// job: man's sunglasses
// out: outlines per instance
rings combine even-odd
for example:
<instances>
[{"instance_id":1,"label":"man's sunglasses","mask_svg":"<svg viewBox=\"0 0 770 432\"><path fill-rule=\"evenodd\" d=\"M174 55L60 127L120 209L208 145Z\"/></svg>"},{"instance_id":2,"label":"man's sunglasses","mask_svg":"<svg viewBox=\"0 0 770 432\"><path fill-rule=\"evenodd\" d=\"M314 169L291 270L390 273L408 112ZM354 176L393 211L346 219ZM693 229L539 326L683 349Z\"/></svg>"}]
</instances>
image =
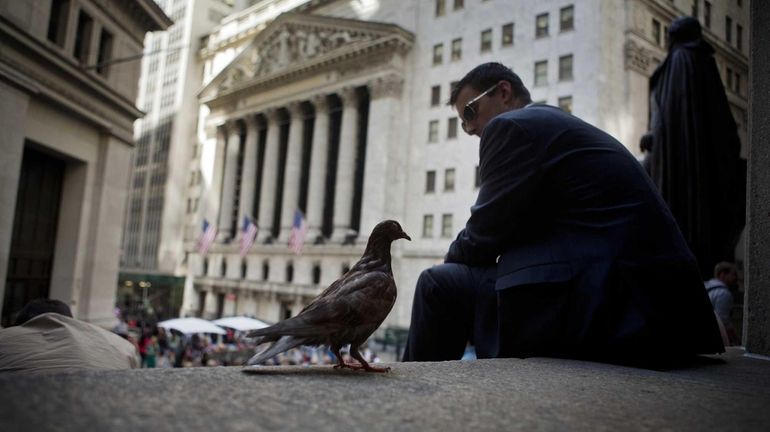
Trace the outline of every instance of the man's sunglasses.
<instances>
[{"instance_id":1,"label":"man's sunglasses","mask_svg":"<svg viewBox=\"0 0 770 432\"><path fill-rule=\"evenodd\" d=\"M481 98L493 91L500 84L498 82L488 89L474 98L466 104L463 110L462 119L464 120L463 124L463 128L465 128L465 122L469 122L474 120L477 116L477 112L475 106Z\"/></svg>"}]
</instances>

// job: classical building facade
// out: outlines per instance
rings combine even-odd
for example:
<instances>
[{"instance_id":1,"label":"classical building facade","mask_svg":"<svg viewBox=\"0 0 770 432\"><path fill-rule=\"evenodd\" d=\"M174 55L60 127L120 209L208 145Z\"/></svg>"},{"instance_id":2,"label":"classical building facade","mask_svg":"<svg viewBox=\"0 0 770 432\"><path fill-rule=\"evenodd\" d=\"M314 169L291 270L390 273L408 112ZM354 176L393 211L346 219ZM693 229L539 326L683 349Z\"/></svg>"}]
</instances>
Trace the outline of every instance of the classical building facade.
<instances>
[{"instance_id":1,"label":"classical building facade","mask_svg":"<svg viewBox=\"0 0 770 432\"><path fill-rule=\"evenodd\" d=\"M134 124L134 138L136 145L133 156L121 247L119 305L130 314L136 305L144 303L146 293L153 300L153 310L165 317L176 313L174 299L181 298L185 261L183 235L185 215L196 210L197 202L186 197L186 189L200 181L197 172L189 172L187 161L192 157L195 147L198 106L196 94L201 85L201 68L197 58L201 37L209 33L233 8L224 0L156 0L157 4L174 22L167 30L149 33L145 37L137 104L146 114Z\"/></svg>"},{"instance_id":2,"label":"classical building facade","mask_svg":"<svg viewBox=\"0 0 770 432\"><path fill-rule=\"evenodd\" d=\"M2 325L8 325L16 312L30 300L37 298L59 299L70 305L76 318L110 326L115 320L113 312L118 273L120 237L133 142L132 123L143 114L135 105L139 61L119 61L141 55L145 32L165 29L171 21L152 1L84 0L45 0L23 1L1 0L0 5L0 146L2 153L0 189L0 297L2 301Z\"/></svg>"},{"instance_id":3,"label":"classical building facade","mask_svg":"<svg viewBox=\"0 0 770 432\"><path fill-rule=\"evenodd\" d=\"M182 314L209 317L248 313L273 322L293 314L359 259L371 228L382 219L397 219L414 241L393 244L393 266L400 298L384 325L399 328L408 327L415 282L423 269L440 262L449 244L463 226L477 194L478 139L463 134L453 108L446 105L452 83L477 64L495 60L510 66L521 76L536 101L556 105L611 133L639 156L638 140L648 127L648 79L665 54L665 27L677 16L695 13L703 23L708 15L705 35L717 48L717 57L725 76L736 117L745 138L746 86L747 4L681 0L567 1L514 2L497 0L367 1L264 1L231 16L208 37L200 55L204 70L198 144L201 148L189 167L202 172L202 183L189 194L201 207L188 221L186 249L190 255ZM303 252L294 256L286 245L296 208L304 212L310 230ZM240 225L244 215L256 220L260 228L256 244L244 258L239 255ZM205 257L196 252L196 241L203 218L219 227L218 239ZM279 6L290 13L274 13Z\"/></svg>"}]
</instances>

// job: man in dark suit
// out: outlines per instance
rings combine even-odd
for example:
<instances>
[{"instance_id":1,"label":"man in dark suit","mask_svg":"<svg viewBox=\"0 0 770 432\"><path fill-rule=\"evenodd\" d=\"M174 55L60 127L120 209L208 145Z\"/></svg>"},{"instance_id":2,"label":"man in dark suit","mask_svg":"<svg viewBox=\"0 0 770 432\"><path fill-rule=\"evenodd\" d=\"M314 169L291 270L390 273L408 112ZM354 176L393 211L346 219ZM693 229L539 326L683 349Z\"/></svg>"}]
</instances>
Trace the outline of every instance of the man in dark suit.
<instances>
[{"instance_id":1,"label":"man in dark suit","mask_svg":"<svg viewBox=\"0 0 770 432\"><path fill-rule=\"evenodd\" d=\"M663 365L695 354L724 352L715 318L699 277L698 267L666 205L636 159L620 143L602 131L552 106L532 104L529 93L517 75L500 63L487 63L474 68L454 87L450 102L459 111L464 131L480 137L480 191L467 224L450 247L443 264L424 270L417 283L405 361L459 360L468 341L474 344L478 357L557 356L646 365Z\"/></svg>"}]
</instances>

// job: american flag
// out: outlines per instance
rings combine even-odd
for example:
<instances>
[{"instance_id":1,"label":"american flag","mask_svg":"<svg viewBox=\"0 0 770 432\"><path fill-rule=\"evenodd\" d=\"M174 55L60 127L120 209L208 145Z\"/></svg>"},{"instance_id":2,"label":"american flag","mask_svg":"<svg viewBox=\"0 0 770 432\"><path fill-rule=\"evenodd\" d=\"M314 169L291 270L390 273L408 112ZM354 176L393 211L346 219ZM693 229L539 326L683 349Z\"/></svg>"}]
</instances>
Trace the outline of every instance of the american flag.
<instances>
[{"instance_id":1,"label":"american flag","mask_svg":"<svg viewBox=\"0 0 770 432\"><path fill-rule=\"evenodd\" d=\"M203 221L203 228L202 233L198 241L197 249L200 254L205 256L213 243L215 239L217 234L217 230L215 226L211 225L205 218Z\"/></svg>"},{"instance_id":2,"label":"american flag","mask_svg":"<svg viewBox=\"0 0 770 432\"><path fill-rule=\"evenodd\" d=\"M245 257L254 243L258 228L251 218L244 216L243 222L241 242L240 243L240 254L241 258Z\"/></svg>"},{"instance_id":3,"label":"american flag","mask_svg":"<svg viewBox=\"0 0 770 432\"><path fill-rule=\"evenodd\" d=\"M288 244L291 251L296 254L301 254L308 228L303 214L300 210L296 210L294 216L293 224Z\"/></svg>"}]
</instances>

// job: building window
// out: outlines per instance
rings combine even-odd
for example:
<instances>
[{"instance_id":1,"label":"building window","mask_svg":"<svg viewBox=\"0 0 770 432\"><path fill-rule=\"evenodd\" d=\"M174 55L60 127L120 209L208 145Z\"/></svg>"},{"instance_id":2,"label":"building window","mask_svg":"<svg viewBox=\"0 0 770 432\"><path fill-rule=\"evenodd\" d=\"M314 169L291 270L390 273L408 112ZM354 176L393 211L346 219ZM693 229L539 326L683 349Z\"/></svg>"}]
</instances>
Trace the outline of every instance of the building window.
<instances>
[{"instance_id":1,"label":"building window","mask_svg":"<svg viewBox=\"0 0 770 432\"><path fill-rule=\"evenodd\" d=\"M730 67L726 67L726 77L727 87L732 90L733 88L733 71Z\"/></svg>"},{"instance_id":2,"label":"building window","mask_svg":"<svg viewBox=\"0 0 770 432\"><path fill-rule=\"evenodd\" d=\"M492 50L492 30L488 29L481 32L481 43L480 50L482 53Z\"/></svg>"},{"instance_id":3,"label":"building window","mask_svg":"<svg viewBox=\"0 0 770 432\"><path fill-rule=\"evenodd\" d=\"M433 237L433 231L434 219L433 215L423 215L423 221L422 238L429 238Z\"/></svg>"},{"instance_id":4,"label":"building window","mask_svg":"<svg viewBox=\"0 0 770 432\"><path fill-rule=\"evenodd\" d=\"M443 61L443 44L440 43L433 46L433 65L438 65L442 63Z\"/></svg>"},{"instance_id":5,"label":"building window","mask_svg":"<svg viewBox=\"0 0 770 432\"><path fill-rule=\"evenodd\" d=\"M90 50L90 44L91 34L93 27L93 19L88 14L81 10L79 13L76 34L74 50L74 56L83 64L87 63Z\"/></svg>"},{"instance_id":6,"label":"building window","mask_svg":"<svg viewBox=\"0 0 770 432\"><path fill-rule=\"evenodd\" d=\"M708 1L704 1L704 23L705 27L710 28L711 26L711 3Z\"/></svg>"},{"instance_id":7,"label":"building window","mask_svg":"<svg viewBox=\"0 0 770 432\"><path fill-rule=\"evenodd\" d=\"M202 275L204 276L208 276L209 261L208 257L205 257L203 261Z\"/></svg>"},{"instance_id":8,"label":"building window","mask_svg":"<svg viewBox=\"0 0 770 432\"><path fill-rule=\"evenodd\" d=\"M112 54L113 36L106 30L102 29L100 36L98 56L96 68L98 74L108 76L109 66L107 63L111 60Z\"/></svg>"},{"instance_id":9,"label":"building window","mask_svg":"<svg viewBox=\"0 0 770 432\"><path fill-rule=\"evenodd\" d=\"M431 87L431 106L438 106L440 103L440 87L441 86L437 85Z\"/></svg>"},{"instance_id":10,"label":"building window","mask_svg":"<svg viewBox=\"0 0 770 432\"><path fill-rule=\"evenodd\" d=\"M262 264L262 279L263 281L267 281L269 277L269 273L270 269L269 262L268 260L264 260Z\"/></svg>"},{"instance_id":11,"label":"building window","mask_svg":"<svg viewBox=\"0 0 770 432\"><path fill-rule=\"evenodd\" d=\"M444 191L449 192L454 191L455 187L455 168L450 168L445 170L444 183Z\"/></svg>"},{"instance_id":12,"label":"building window","mask_svg":"<svg viewBox=\"0 0 770 432\"><path fill-rule=\"evenodd\" d=\"M222 257L220 273L222 278L227 278L227 262L225 257Z\"/></svg>"},{"instance_id":13,"label":"building window","mask_svg":"<svg viewBox=\"0 0 770 432\"><path fill-rule=\"evenodd\" d=\"M725 16L725 37L726 41L728 44L732 43L732 20L729 16Z\"/></svg>"},{"instance_id":14,"label":"building window","mask_svg":"<svg viewBox=\"0 0 770 432\"><path fill-rule=\"evenodd\" d=\"M544 13L536 16L536 38L547 37L548 35L549 13Z\"/></svg>"},{"instance_id":15,"label":"building window","mask_svg":"<svg viewBox=\"0 0 770 432\"><path fill-rule=\"evenodd\" d=\"M444 16L445 14L445 0L436 0L435 10L436 16L437 17Z\"/></svg>"},{"instance_id":16,"label":"building window","mask_svg":"<svg viewBox=\"0 0 770 432\"><path fill-rule=\"evenodd\" d=\"M442 223L441 236L445 238L451 238L453 233L452 226L452 214L442 214Z\"/></svg>"},{"instance_id":17,"label":"building window","mask_svg":"<svg viewBox=\"0 0 770 432\"><path fill-rule=\"evenodd\" d=\"M426 193L434 193L435 191L435 186L436 172L432 170L426 172L425 194Z\"/></svg>"},{"instance_id":18,"label":"building window","mask_svg":"<svg viewBox=\"0 0 770 432\"><path fill-rule=\"evenodd\" d=\"M66 33L67 21L69 14L69 0L53 0L51 4L51 9L49 18L48 31L47 36L48 40L55 43L60 46L64 45Z\"/></svg>"},{"instance_id":19,"label":"building window","mask_svg":"<svg viewBox=\"0 0 770 432\"><path fill-rule=\"evenodd\" d=\"M312 270L312 280L313 284L317 285L320 284L321 276L321 267L319 263L315 263Z\"/></svg>"},{"instance_id":20,"label":"building window","mask_svg":"<svg viewBox=\"0 0 770 432\"><path fill-rule=\"evenodd\" d=\"M474 188L479 188L480 186L481 181L480 178L480 167L477 165L475 168L474 184Z\"/></svg>"},{"instance_id":21,"label":"building window","mask_svg":"<svg viewBox=\"0 0 770 432\"><path fill-rule=\"evenodd\" d=\"M452 139L457 137L457 131L458 121L457 117L451 117L448 119L447 136L448 139Z\"/></svg>"},{"instance_id":22,"label":"building window","mask_svg":"<svg viewBox=\"0 0 770 432\"><path fill-rule=\"evenodd\" d=\"M737 72L735 72L735 85L734 90L736 94L741 95L741 75Z\"/></svg>"},{"instance_id":23,"label":"building window","mask_svg":"<svg viewBox=\"0 0 770 432\"><path fill-rule=\"evenodd\" d=\"M241 279L246 279L247 275L247 270L248 268L246 260L243 260L241 264Z\"/></svg>"},{"instance_id":24,"label":"building window","mask_svg":"<svg viewBox=\"0 0 770 432\"><path fill-rule=\"evenodd\" d=\"M573 79L573 55L566 55L559 58L559 81L569 81Z\"/></svg>"},{"instance_id":25,"label":"building window","mask_svg":"<svg viewBox=\"0 0 770 432\"><path fill-rule=\"evenodd\" d=\"M568 113L572 113L572 96L566 96L558 98L558 106L563 110Z\"/></svg>"},{"instance_id":26,"label":"building window","mask_svg":"<svg viewBox=\"0 0 770 432\"><path fill-rule=\"evenodd\" d=\"M464 9L464 0L454 0L454 10Z\"/></svg>"},{"instance_id":27,"label":"building window","mask_svg":"<svg viewBox=\"0 0 770 432\"><path fill-rule=\"evenodd\" d=\"M428 142L432 143L438 141L439 129L439 124L438 120L433 120L429 122L429 131Z\"/></svg>"},{"instance_id":28,"label":"building window","mask_svg":"<svg viewBox=\"0 0 770 432\"><path fill-rule=\"evenodd\" d=\"M293 281L294 269L293 263L289 262L286 266L285 275L285 279L287 283L291 283Z\"/></svg>"},{"instance_id":29,"label":"building window","mask_svg":"<svg viewBox=\"0 0 770 432\"><path fill-rule=\"evenodd\" d=\"M660 46L661 44L661 24L657 19L653 18L652 21L652 35L656 45Z\"/></svg>"},{"instance_id":30,"label":"building window","mask_svg":"<svg viewBox=\"0 0 770 432\"><path fill-rule=\"evenodd\" d=\"M740 24L736 24L736 45L738 50L741 51L742 49L742 33L743 28Z\"/></svg>"},{"instance_id":31,"label":"building window","mask_svg":"<svg viewBox=\"0 0 770 432\"><path fill-rule=\"evenodd\" d=\"M461 60L462 56L462 40L463 39L459 38L458 39L454 39L452 42L451 49L451 60L453 61L457 61Z\"/></svg>"},{"instance_id":32,"label":"building window","mask_svg":"<svg viewBox=\"0 0 770 432\"><path fill-rule=\"evenodd\" d=\"M541 86L547 84L547 60L542 60L544 61L539 61L535 63L534 74L534 82L535 86Z\"/></svg>"},{"instance_id":33,"label":"building window","mask_svg":"<svg viewBox=\"0 0 770 432\"><path fill-rule=\"evenodd\" d=\"M571 5L560 9L560 31L562 32L569 31L574 29L574 6Z\"/></svg>"},{"instance_id":34,"label":"building window","mask_svg":"<svg viewBox=\"0 0 770 432\"><path fill-rule=\"evenodd\" d=\"M513 45L514 41L514 23L509 23L502 26L502 40L501 42L502 46L508 46Z\"/></svg>"}]
</instances>

